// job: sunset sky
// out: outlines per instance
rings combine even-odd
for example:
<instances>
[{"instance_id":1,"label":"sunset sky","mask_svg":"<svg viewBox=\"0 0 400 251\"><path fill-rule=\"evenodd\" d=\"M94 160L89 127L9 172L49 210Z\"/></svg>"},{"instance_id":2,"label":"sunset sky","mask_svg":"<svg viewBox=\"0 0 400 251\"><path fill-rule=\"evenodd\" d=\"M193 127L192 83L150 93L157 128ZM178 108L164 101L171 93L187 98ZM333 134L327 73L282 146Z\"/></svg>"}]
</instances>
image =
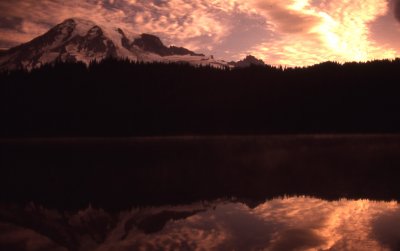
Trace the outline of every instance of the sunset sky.
<instances>
[{"instance_id":1,"label":"sunset sky","mask_svg":"<svg viewBox=\"0 0 400 251\"><path fill-rule=\"evenodd\" d=\"M77 17L89 19L101 25L112 25L132 34L149 33L158 35L166 44L181 46L226 60L237 60L248 54L254 55L273 65L302 66L329 60L342 62L347 61L363 61L375 59L397 57L400 53L400 0L251 0L245 1L229 0L70 0L0 0L0 48L8 48L27 41L45 32L53 26L70 17Z\"/></svg>"}]
</instances>

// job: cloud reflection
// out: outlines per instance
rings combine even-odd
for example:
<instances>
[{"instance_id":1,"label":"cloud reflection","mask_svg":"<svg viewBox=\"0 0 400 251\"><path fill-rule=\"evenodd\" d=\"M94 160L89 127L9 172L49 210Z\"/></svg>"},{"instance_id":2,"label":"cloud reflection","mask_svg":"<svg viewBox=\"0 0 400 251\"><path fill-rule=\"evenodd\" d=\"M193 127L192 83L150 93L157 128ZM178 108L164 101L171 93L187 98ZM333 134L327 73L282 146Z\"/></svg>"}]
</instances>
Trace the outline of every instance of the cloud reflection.
<instances>
[{"instance_id":1,"label":"cloud reflection","mask_svg":"<svg viewBox=\"0 0 400 251\"><path fill-rule=\"evenodd\" d=\"M70 249L107 251L116 250L266 250L274 251L285 250L398 250L400 241L399 227L400 217L400 209L397 202L380 202L365 200L343 200L331 202L307 197L293 197L268 201L252 209L245 204L239 202L219 201L208 204L199 203L186 206L137 209L112 215L104 211L90 208L71 215L48 210L38 207L29 207L24 210L0 210L2 221L0 225L0 247L26 244L27 250L38 250L44 247L51 247L56 250ZM144 231L152 224L162 227L155 232ZM143 223L151 224L147 228Z\"/></svg>"}]
</instances>

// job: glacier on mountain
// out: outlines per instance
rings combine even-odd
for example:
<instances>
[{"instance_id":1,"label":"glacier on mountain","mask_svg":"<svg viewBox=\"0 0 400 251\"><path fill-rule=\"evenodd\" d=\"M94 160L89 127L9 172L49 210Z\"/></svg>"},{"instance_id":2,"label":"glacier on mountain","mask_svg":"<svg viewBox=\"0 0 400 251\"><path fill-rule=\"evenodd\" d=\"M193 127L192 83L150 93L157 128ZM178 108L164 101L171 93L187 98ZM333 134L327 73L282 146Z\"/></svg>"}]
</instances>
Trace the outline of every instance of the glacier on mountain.
<instances>
[{"instance_id":1,"label":"glacier on mountain","mask_svg":"<svg viewBox=\"0 0 400 251\"><path fill-rule=\"evenodd\" d=\"M211 56L207 56L193 52L185 48L172 46L168 47L164 45L158 37L148 34L127 34L122 29L108 25L104 25L100 26L93 22L88 20L77 18L72 18L64 21L54 27L44 34L28 42L15 47L3 52L0 56L0 70L4 70L25 69L30 70L54 62L81 62L88 64L92 61L100 61L106 58L115 58L126 59L137 62L185 62L194 65L208 65L216 67L229 67L228 63L222 60L216 60Z\"/></svg>"}]
</instances>

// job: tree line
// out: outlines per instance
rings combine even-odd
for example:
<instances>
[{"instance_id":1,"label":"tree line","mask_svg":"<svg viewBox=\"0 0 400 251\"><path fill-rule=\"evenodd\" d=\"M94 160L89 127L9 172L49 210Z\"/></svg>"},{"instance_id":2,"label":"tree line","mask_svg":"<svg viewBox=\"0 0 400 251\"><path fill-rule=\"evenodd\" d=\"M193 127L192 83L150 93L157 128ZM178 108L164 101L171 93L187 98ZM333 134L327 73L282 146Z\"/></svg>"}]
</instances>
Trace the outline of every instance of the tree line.
<instances>
[{"instance_id":1,"label":"tree line","mask_svg":"<svg viewBox=\"0 0 400 251\"><path fill-rule=\"evenodd\" d=\"M23 71L4 72L0 74L0 137L127 136L227 134L325 133L393 133L400 132L400 86L399 81L400 59L372 61L365 63L344 63L327 62L309 67L287 68L268 66L254 66L246 68L220 69L212 67L173 63L137 63L126 60L107 59L101 62L94 62L87 66L81 63L57 63L47 65L29 72Z\"/></svg>"}]
</instances>

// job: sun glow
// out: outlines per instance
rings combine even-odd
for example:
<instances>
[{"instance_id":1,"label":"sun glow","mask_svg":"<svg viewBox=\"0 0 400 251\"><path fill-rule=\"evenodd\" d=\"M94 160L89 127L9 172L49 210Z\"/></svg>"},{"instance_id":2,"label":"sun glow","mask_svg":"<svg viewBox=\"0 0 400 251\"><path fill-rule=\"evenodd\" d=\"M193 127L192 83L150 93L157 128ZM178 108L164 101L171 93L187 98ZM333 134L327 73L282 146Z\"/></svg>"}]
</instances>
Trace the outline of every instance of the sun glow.
<instances>
[{"instance_id":1,"label":"sun glow","mask_svg":"<svg viewBox=\"0 0 400 251\"><path fill-rule=\"evenodd\" d=\"M321 23L312 30L321 35L322 39L330 50L337 56L336 60L341 61L346 61L350 60L359 61L364 61L384 57L396 57L396 51L380 48L369 39L370 32L367 26L368 23L385 14L388 10L387 2L378 0L348 1L350 0L342 1L330 5L328 11L316 11L313 9L304 9L309 7L308 1L304 0L299 0L292 8L296 7L300 11L309 15L314 15L321 18Z\"/></svg>"},{"instance_id":2,"label":"sun glow","mask_svg":"<svg viewBox=\"0 0 400 251\"><path fill-rule=\"evenodd\" d=\"M5 22L0 27L0 47L14 46L27 41L44 33L53 25L73 16L89 19L100 25L111 23L130 34L143 33L156 34L167 43L185 47L200 53L209 54L225 60L238 60L249 53L273 65L304 66L330 60L339 62L354 61L363 61L387 58L395 58L400 50L395 36L400 33L400 27L394 16L400 16L398 9L394 9L393 2L385 0L252 0L245 1L233 0L183 0L157 1L121 0L68 2L60 0L49 1L25 0L0 1L0 16L4 17L0 22ZM26 9L31 10L27 14Z\"/></svg>"},{"instance_id":3,"label":"sun glow","mask_svg":"<svg viewBox=\"0 0 400 251\"><path fill-rule=\"evenodd\" d=\"M332 6L328 13L322 12L323 22L320 27L319 31L328 45L341 60L346 60L364 61L377 58L381 58L383 54L386 57L394 57L396 52L379 47L372 41L370 41L370 32L368 27L368 23L373 21L378 17L384 15L388 10L387 2L376 0L352 1L341 1L341 5L337 6Z\"/></svg>"},{"instance_id":4,"label":"sun glow","mask_svg":"<svg viewBox=\"0 0 400 251\"><path fill-rule=\"evenodd\" d=\"M252 53L261 57L268 61L273 61L277 64L293 66L298 65L307 65L329 60L338 62L355 61L366 61L376 59L391 58L395 58L397 54L396 50L386 45L377 44L371 37L370 24L382 16L388 14L388 2L381 0L363 0L355 1L351 0L337 1L322 1L318 4L309 0L294 0L290 1L282 1L282 5L278 7L293 16L278 19L273 15L267 9L263 12L277 30L280 38L270 42L266 42L254 47ZM285 25L285 22L296 20L304 25L297 24L303 30L295 30L287 32L283 31L278 27Z\"/></svg>"}]
</instances>

